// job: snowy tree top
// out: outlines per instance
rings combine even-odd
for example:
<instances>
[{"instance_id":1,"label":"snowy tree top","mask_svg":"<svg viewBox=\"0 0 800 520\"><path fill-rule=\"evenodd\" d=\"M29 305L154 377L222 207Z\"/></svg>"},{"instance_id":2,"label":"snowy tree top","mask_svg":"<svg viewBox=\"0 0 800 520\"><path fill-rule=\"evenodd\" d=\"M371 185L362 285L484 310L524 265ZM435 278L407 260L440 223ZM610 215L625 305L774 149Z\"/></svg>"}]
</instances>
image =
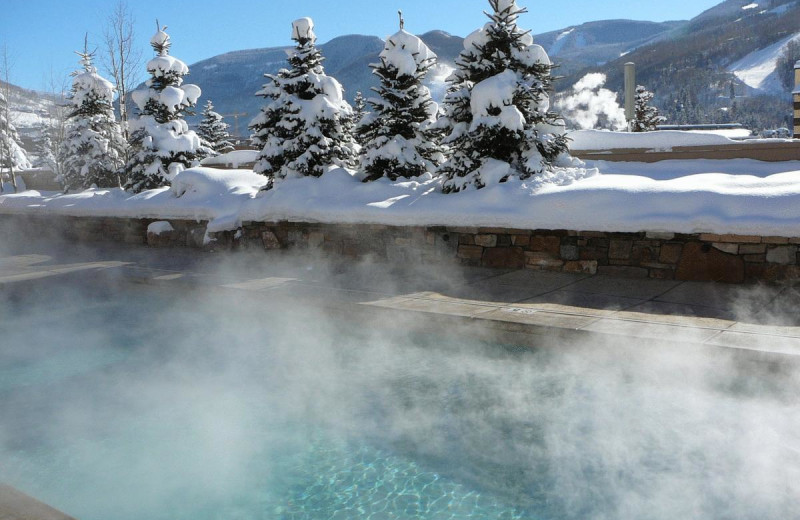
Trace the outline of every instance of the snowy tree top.
<instances>
[{"instance_id":1,"label":"snowy tree top","mask_svg":"<svg viewBox=\"0 0 800 520\"><path fill-rule=\"evenodd\" d=\"M304 17L294 21L292 24L292 40L302 40L307 39L311 41L312 43L316 41L316 36L314 32L314 21L309 17Z\"/></svg>"},{"instance_id":2,"label":"snowy tree top","mask_svg":"<svg viewBox=\"0 0 800 520\"><path fill-rule=\"evenodd\" d=\"M496 11L499 14L512 14L521 10L516 4L516 0L497 0Z\"/></svg>"},{"instance_id":3,"label":"snowy tree top","mask_svg":"<svg viewBox=\"0 0 800 520\"><path fill-rule=\"evenodd\" d=\"M75 52L80 58L79 62L83 70L78 70L73 73L72 94L70 98L71 103L77 107L81 106L85 101L99 98L101 100L110 104L113 103L113 96L115 89L112 83L98 74L96 68L93 64L94 53L88 51L88 38L85 43L83 52Z\"/></svg>"},{"instance_id":4,"label":"snowy tree top","mask_svg":"<svg viewBox=\"0 0 800 520\"><path fill-rule=\"evenodd\" d=\"M73 81L73 87L74 95L72 100L74 105L80 105L83 101L82 92L85 97L86 93L92 92L97 96L110 103L113 101L113 95L115 88L111 82L97 74L95 66L75 75Z\"/></svg>"},{"instance_id":5,"label":"snowy tree top","mask_svg":"<svg viewBox=\"0 0 800 520\"><path fill-rule=\"evenodd\" d=\"M166 26L162 27L159 25L157 20L157 30L151 39L150 43L154 50L160 55L164 56L168 54L171 45L170 36L165 32L167 28Z\"/></svg>"},{"instance_id":6,"label":"snowy tree top","mask_svg":"<svg viewBox=\"0 0 800 520\"><path fill-rule=\"evenodd\" d=\"M419 67L437 58L436 54L432 52L428 46L419 38L402 29L386 39L384 50L380 54L382 61L388 65L396 67L400 75L414 75Z\"/></svg>"},{"instance_id":7,"label":"snowy tree top","mask_svg":"<svg viewBox=\"0 0 800 520\"><path fill-rule=\"evenodd\" d=\"M174 73L182 76L188 74L189 70L187 65L182 61L169 55L158 55L147 63L147 71L155 76L162 76L168 73Z\"/></svg>"}]
</instances>

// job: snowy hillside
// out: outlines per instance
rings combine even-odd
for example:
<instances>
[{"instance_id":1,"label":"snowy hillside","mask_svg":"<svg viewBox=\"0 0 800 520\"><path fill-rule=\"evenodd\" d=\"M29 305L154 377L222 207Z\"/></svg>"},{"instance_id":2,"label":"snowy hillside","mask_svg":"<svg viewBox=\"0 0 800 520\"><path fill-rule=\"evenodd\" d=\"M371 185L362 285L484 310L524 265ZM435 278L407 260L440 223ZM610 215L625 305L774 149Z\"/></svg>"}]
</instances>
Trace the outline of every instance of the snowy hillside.
<instances>
[{"instance_id":1,"label":"snowy hillside","mask_svg":"<svg viewBox=\"0 0 800 520\"><path fill-rule=\"evenodd\" d=\"M778 60L788 47L791 42L800 42L800 32L797 33L786 37L771 45L753 52L729 66L728 71L733 73L749 87L767 93L780 93L786 90L781 83L777 71Z\"/></svg>"},{"instance_id":2,"label":"snowy hillside","mask_svg":"<svg viewBox=\"0 0 800 520\"><path fill-rule=\"evenodd\" d=\"M41 126L49 117L55 107L56 103L52 96L44 93L23 89L11 84L9 104L12 116L10 121L17 129L26 148L30 150L30 145L33 139L39 135Z\"/></svg>"},{"instance_id":3,"label":"snowy hillside","mask_svg":"<svg viewBox=\"0 0 800 520\"><path fill-rule=\"evenodd\" d=\"M561 65L560 73L564 74L611 61L643 45L667 36L685 25L685 21L659 23L644 21L622 20L607 20L587 23L534 36L535 41L544 47L550 56L556 59Z\"/></svg>"}]
</instances>

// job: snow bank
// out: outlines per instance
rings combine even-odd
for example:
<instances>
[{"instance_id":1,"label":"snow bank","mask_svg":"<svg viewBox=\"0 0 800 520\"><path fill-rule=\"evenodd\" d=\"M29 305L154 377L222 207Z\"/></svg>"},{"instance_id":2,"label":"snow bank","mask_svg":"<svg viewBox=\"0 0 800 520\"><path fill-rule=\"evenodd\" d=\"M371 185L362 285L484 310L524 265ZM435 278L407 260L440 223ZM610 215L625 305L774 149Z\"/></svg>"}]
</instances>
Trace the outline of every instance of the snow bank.
<instances>
[{"instance_id":1,"label":"snow bank","mask_svg":"<svg viewBox=\"0 0 800 520\"><path fill-rule=\"evenodd\" d=\"M152 218L162 220L210 220L209 231L237 228L237 219L246 201L253 199L266 182L266 178L247 170L218 170L206 168L192 168L176 174L171 188L160 188L133 195L120 189L90 189L83 192L65 195L59 192L26 191L15 195L0 196L0 214L12 214L19 213L93 217L104 216L128 218Z\"/></svg>"},{"instance_id":2,"label":"snow bank","mask_svg":"<svg viewBox=\"0 0 800 520\"><path fill-rule=\"evenodd\" d=\"M82 216L108 216L169 219L210 220L209 232L234 229L243 221L292 221L402 225L443 225L636 232L641 231L797 236L800 222L800 162L764 163L749 160L707 161L669 161L653 164L595 162L600 171L582 170L588 175L579 179L567 174L570 170L521 181L517 179L457 194L444 195L439 191L441 180L427 175L411 181L393 182L385 179L363 184L353 173L335 168L319 178L287 179L268 192L259 192L266 178L244 170L189 169L177 174L172 187L148 191L133 196L120 190L93 190L67 195L30 191L0 196L0 213L25 213Z\"/></svg>"},{"instance_id":3,"label":"snow bank","mask_svg":"<svg viewBox=\"0 0 800 520\"><path fill-rule=\"evenodd\" d=\"M571 141L570 150L599 150L622 149L649 149L659 151L668 151L674 147L742 144L741 141L735 141L712 132L682 131L672 130L634 133L630 132L616 132L600 130L580 130L567 134Z\"/></svg>"},{"instance_id":4,"label":"snow bank","mask_svg":"<svg viewBox=\"0 0 800 520\"><path fill-rule=\"evenodd\" d=\"M227 153L205 159L201 162L202 166L224 166L236 169L241 165L251 163L255 163L260 152L257 150L236 150Z\"/></svg>"}]
</instances>

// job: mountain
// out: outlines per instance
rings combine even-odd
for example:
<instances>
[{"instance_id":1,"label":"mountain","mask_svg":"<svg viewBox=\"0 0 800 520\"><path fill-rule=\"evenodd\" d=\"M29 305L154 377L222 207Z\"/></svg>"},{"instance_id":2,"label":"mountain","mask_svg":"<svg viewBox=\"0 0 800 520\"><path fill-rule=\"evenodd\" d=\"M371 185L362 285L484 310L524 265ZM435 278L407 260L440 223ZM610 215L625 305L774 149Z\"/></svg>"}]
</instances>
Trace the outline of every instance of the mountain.
<instances>
[{"instance_id":1,"label":"mountain","mask_svg":"<svg viewBox=\"0 0 800 520\"><path fill-rule=\"evenodd\" d=\"M559 64L558 73L562 75L574 73L585 68L604 64L628 53L636 48L656 41L683 27L688 21L674 21L661 23L629 20L608 20L587 23L533 36L534 40L543 46L553 60Z\"/></svg>"},{"instance_id":2,"label":"mountain","mask_svg":"<svg viewBox=\"0 0 800 520\"><path fill-rule=\"evenodd\" d=\"M785 55L787 51L797 52L800 47L790 44L800 38L800 0L726 0L653 42L645 44L620 57L599 66L589 67L568 75L563 81L570 85L589 72L602 72L608 76L607 87L622 93L624 62L635 62L637 67L637 82L646 86L656 94L655 102L671 123L724 122L740 122L753 129L789 126L791 117L790 79L792 66L799 57Z\"/></svg>"},{"instance_id":3,"label":"mountain","mask_svg":"<svg viewBox=\"0 0 800 520\"><path fill-rule=\"evenodd\" d=\"M239 117L239 134L246 134L246 126L264 104L264 99L254 95L266 81L263 74L274 74L287 66L287 54L293 46L236 51L224 54L190 65L191 74L186 80L201 86L203 99L211 99L220 114L247 114ZM324 64L327 73L337 78L345 86L346 95L351 101L358 90L369 97L369 88L377 85L369 65L378 61L384 42L378 36L348 35L339 37L319 46L325 59ZM433 90L443 95L445 78L452 69L453 61L463 47L463 39L441 31L433 31L420 36L439 57L440 64L430 75L429 83ZM196 117L187 119L191 122L196 122Z\"/></svg>"},{"instance_id":4,"label":"mountain","mask_svg":"<svg viewBox=\"0 0 800 520\"><path fill-rule=\"evenodd\" d=\"M5 93L7 87L10 91L9 105L12 116L12 123L18 131L24 147L27 151L33 150L33 141L39 134L43 123L49 120L50 115L56 107L56 97L46 93L24 89L15 85L0 82L0 88Z\"/></svg>"},{"instance_id":5,"label":"mountain","mask_svg":"<svg viewBox=\"0 0 800 520\"><path fill-rule=\"evenodd\" d=\"M788 124L791 110L787 108L787 80L794 62L786 53L800 48L800 0L726 0L688 21L653 22L625 20L596 21L536 35L533 39L545 48L559 67L555 72L564 78L556 82L556 91L566 90L588 72L602 72L608 76L607 87L622 93L624 63L630 61L637 63L638 81L656 94L655 102L672 123L722 122L739 121L754 129ZM202 100L211 99L220 114L245 114L226 118L233 126L238 118L239 134L247 136L247 123L258 113L265 100L254 95L265 82L264 73L274 74L286 66L287 52L292 46L228 52L190 65L188 81L199 85L203 91ZM339 37L321 45L327 71L342 83L350 101L359 90L369 97L369 88L377 84L368 64L377 62L384 42L375 36L349 35ZM432 31L420 36L439 57L439 64L429 75L427 82L437 100L442 98L446 87L445 81L463 45L463 38L440 31ZM11 104L18 115L16 123L23 134L34 135L36 125L54 102L39 93L17 89ZM190 123L197 123L199 116L189 117Z\"/></svg>"}]
</instances>

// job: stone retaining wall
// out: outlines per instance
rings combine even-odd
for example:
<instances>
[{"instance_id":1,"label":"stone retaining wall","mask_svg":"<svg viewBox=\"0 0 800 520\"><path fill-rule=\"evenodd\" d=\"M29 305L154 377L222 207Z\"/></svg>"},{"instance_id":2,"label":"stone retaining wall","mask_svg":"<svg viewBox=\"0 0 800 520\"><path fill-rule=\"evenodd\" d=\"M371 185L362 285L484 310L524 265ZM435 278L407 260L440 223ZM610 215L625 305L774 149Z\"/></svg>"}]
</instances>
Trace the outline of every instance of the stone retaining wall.
<instances>
[{"instance_id":1,"label":"stone retaining wall","mask_svg":"<svg viewBox=\"0 0 800 520\"><path fill-rule=\"evenodd\" d=\"M545 270L594 274L599 273L626 277L728 282L800 280L800 238L702 234L639 233L456 227L407 227L376 225L247 222L237 231L206 234L206 222L170 220L173 230L156 234L146 232L153 219L4 216L0 218L22 232L34 235L54 233L75 241L93 241L102 240L147 245L154 247L191 247L212 250L316 250L350 258L371 258L379 261L427 263L451 263L492 268Z\"/></svg>"}]
</instances>

